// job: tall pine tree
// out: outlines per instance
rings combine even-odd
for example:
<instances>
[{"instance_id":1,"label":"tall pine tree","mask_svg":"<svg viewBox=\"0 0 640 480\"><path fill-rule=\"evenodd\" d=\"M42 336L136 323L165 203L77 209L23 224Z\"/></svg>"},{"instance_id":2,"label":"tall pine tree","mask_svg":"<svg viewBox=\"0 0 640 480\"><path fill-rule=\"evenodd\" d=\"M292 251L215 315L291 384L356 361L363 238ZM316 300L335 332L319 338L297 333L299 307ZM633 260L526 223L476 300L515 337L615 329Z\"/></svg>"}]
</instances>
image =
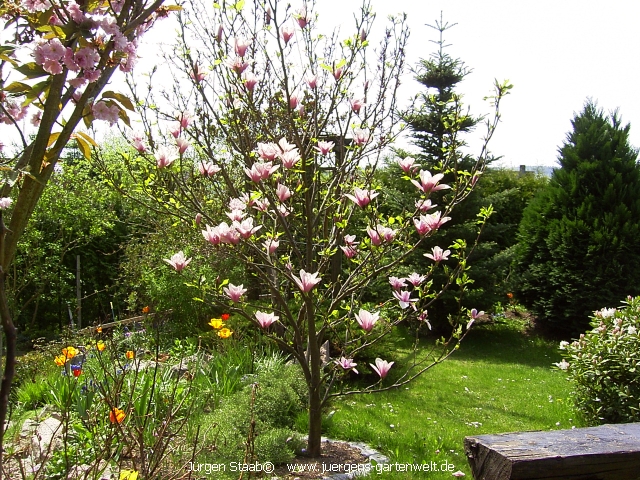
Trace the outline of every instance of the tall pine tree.
<instances>
[{"instance_id":1,"label":"tall pine tree","mask_svg":"<svg viewBox=\"0 0 640 480\"><path fill-rule=\"evenodd\" d=\"M581 113L576 115L572 122L573 128L559 152L560 168L555 171L549 185L531 203L525 211L520 228L520 267L523 273L520 292L525 303L537 315L540 322L563 335L577 334L589 328L588 318L595 310L618 305L626 296L640 294L640 168L637 163L638 151L628 143L630 125L623 126L616 111L607 117L593 102L588 101Z\"/></svg>"}]
</instances>

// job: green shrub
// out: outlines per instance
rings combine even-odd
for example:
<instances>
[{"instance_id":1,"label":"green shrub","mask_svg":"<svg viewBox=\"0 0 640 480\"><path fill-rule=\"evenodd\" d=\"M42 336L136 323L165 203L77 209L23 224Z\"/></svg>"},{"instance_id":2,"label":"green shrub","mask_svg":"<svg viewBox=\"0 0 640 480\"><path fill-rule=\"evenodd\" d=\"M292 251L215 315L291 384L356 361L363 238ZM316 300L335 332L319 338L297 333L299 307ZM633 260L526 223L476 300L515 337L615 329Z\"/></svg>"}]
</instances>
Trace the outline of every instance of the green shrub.
<instances>
[{"instance_id":1,"label":"green shrub","mask_svg":"<svg viewBox=\"0 0 640 480\"><path fill-rule=\"evenodd\" d=\"M591 319L592 330L580 335L580 339L571 343L561 341L561 349L565 351L564 360L557 365L569 373L569 379L574 383L575 389L573 394L576 407L590 424L635 422L640 421L640 377L639 373L640 349L640 297L633 298L629 297L626 306L617 309L605 308L595 313Z\"/></svg>"}]
</instances>

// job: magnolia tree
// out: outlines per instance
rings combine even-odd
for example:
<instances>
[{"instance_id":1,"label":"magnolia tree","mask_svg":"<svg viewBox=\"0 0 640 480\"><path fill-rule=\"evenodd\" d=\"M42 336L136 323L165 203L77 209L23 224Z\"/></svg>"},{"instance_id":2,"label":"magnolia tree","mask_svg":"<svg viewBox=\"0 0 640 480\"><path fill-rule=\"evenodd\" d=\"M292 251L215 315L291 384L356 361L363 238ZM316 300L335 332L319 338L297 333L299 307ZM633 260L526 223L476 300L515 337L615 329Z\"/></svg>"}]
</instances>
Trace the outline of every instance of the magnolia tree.
<instances>
[{"instance_id":1,"label":"magnolia tree","mask_svg":"<svg viewBox=\"0 0 640 480\"><path fill-rule=\"evenodd\" d=\"M113 124L121 120L128 122L127 109L132 110L133 106L126 96L112 91L103 91L115 71L130 72L137 60L136 49L140 38L157 18L166 16L173 7L162 7L163 0L90 0L78 3L72 0L5 0L0 7L0 17L4 24L0 48L0 127L1 131L0 156L2 160L3 182L0 194L0 313L7 340L7 350L5 372L0 392L0 425L4 427L9 391L15 367L15 347L16 333L7 304L5 285L5 275L15 255L18 242L65 147L74 138L85 156L89 156L94 141L87 133L75 131L82 120L87 129L95 119ZM16 138L17 146L13 148L6 144L8 138ZM2 451L0 442L0 464Z\"/></svg>"},{"instance_id":2,"label":"magnolia tree","mask_svg":"<svg viewBox=\"0 0 640 480\"><path fill-rule=\"evenodd\" d=\"M157 97L136 97L150 106L142 118L147 132L131 137L135 148L147 162L141 184L175 215L197 225L212 255L231 255L251 272L262 299L251 300L246 283L234 284L224 277L207 286L199 279L208 301L242 318L275 342L300 365L309 390L308 454L318 456L321 450L321 408L334 396L383 390L407 383L450 354L479 312L472 311L462 325L455 325L453 337L441 343L436 351L417 351L404 370L386 378L394 363L393 358L378 359L370 366L380 380L363 390L352 390L340 379L363 368L355 362L362 351L389 333L400 321L412 317L428 325L428 304L439 294L430 290L430 277L437 268L446 268L452 282L464 283L464 248L458 248L454 254L444 246L433 245L428 269L401 279L393 276L394 268L450 219L454 205L467 195L484 166L486 145L498 121L497 106L507 87L499 84L493 100L496 111L485 138L484 147L471 174L458 174L454 185L440 183L444 174L457 170L453 153L437 172L424 170L411 159L398 160L406 179L415 186L415 208L383 217L376 207L386 193L375 184L376 167L401 129L395 100L403 69L408 30L404 15L391 19L378 46L369 42L374 16L367 2L355 17L353 29L347 36L317 34L318 15L312 2L302 2L297 9L275 0L209 5L197 0L179 14L180 45L167 58L175 79L175 87L164 95L177 113L161 113ZM372 279L389 276L388 303L398 308L391 316L361 304L362 293ZM187 276L196 264L182 250L165 260L175 271ZM338 352L329 360L321 347L328 339ZM431 193L444 193L440 205L432 204ZM455 129L458 119L451 117L450 128Z\"/></svg>"}]
</instances>

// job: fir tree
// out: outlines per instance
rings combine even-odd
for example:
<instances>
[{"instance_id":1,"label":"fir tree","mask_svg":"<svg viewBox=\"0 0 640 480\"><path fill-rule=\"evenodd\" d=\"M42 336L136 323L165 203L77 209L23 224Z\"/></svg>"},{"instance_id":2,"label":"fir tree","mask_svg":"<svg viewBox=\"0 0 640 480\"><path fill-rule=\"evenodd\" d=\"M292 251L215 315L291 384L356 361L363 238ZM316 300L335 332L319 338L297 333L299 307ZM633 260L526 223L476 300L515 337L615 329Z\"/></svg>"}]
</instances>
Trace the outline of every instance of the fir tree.
<instances>
[{"instance_id":1,"label":"fir tree","mask_svg":"<svg viewBox=\"0 0 640 480\"><path fill-rule=\"evenodd\" d=\"M543 324L564 335L581 333L589 327L588 316L601 308L615 306L629 294L634 295L640 293L640 169L637 163L638 151L628 144L630 125L623 126L617 112L607 116L589 100L581 113L576 115L572 121L573 131L568 134L565 144L559 149L560 168L555 171L549 185L527 206L520 228L520 265L523 275L520 288L523 299Z\"/></svg>"}]
</instances>

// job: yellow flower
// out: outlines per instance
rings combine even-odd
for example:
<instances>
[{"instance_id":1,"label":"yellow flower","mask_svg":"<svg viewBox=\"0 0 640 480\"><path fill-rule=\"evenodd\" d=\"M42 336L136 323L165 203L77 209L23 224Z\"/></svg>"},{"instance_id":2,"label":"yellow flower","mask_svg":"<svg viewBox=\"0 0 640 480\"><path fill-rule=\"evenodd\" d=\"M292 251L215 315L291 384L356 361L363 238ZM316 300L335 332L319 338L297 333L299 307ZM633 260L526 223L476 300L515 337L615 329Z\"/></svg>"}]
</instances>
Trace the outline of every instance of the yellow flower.
<instances>
[{"instance_id":1,"label":"yellow flower","mask_svg":"<svg viewBox=\"0 0 640 480\"><path fill-rule=\"evenodd\" d=\"M218 329L222 328L223 324L223 323L222 319L213 318L209 323L209 325L213 327L214 329Z\"/></svg>"},{"instance_id":2,"label":"yellow flower","mask_svg":"<svg viewBox=\"0 0 640 480\"><path fill-rule=\"evenodd\" d=\"M133 470L121 470L120 473L119 480L137 480L138 478L138 472Z\"/></svg>"},{"instance_id":3,"label":"yellow flower","mask_svg":"<svg viewBox=\"0 0 640 480\"><path fill-rule=\"evenodd\" d=\"M68 348L63 348L62 350L62 354L64 355L66 359L71 359L78 354L78 350L71 346L66 347Z\"/></svg>"},{"instance_id":4,"label":"yellow flower","mask_svg":"<svg viewBox=\"0 0 640 480\"><path fill-rule=\"evenodd\" d=\"M96 328L96 332L98 333L102 333L102 328L103 327L99 326Z\"/></svg>"},{"instance_id":5,"label":"yellow flower","mask_svg":"<svg viewBox=\"0 0 640 480\"><path fill-rule=\"evenodd\" d=\"M101 352L106 349L106 344L102 341L98 341L96 345L96 348Z\"/></svg>"},{"instance_id":6,"label":"yellow flower","mask_svg":"<svg viewBox=\"0 0 640 480\"><path fill-rule=\"evenodd\" d=\"M226 328L223 328L218 331L218 336L222 338L229 338L232 334L233 333L230 329Z\"/></svg>"},{"instance_id":7,"label":"yellow flower","mask_svg":"<svg viewBox=\"0 0 640 480\"><path fill-rule=\"evenodd\" d=\"M66 358L64 355L60 355L55 357L54 362L55 362L57 366L64 366L66 362Z\"/></svg>"},{"instance_id":8,"label":"yellow flower","mask_svg":"<svg viewBox=\"0 0 640 480\"><path fill-rule=\"evenodd\" d=\"M125 353L125 357L130 360L134 358L135 356L135 355L134 351L128 351Z\"/></svg>"},{"instance_id":9,"label":"yellow flower","mask_svg":"<svg viewBox=\"0 0 640 480\"><path fill-rule=\"evenodd\" d=\"M125 419L126 415L124 411L118 408L114 408L109 414L110 421L115 424L116 423L120 423Z\"/></svg>"}]
</instances>

